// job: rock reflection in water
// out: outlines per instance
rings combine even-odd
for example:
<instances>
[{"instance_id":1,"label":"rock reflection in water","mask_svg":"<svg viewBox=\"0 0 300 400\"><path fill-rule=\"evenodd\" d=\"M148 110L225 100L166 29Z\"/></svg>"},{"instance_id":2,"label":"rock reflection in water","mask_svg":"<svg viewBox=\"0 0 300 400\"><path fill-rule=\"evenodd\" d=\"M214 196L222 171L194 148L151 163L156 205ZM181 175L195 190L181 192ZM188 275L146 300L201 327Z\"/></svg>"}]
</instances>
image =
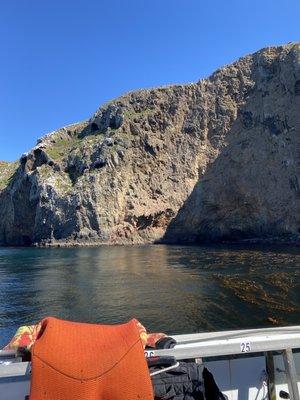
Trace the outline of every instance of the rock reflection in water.
<instances>
[{"instance_id":1,"label":"rock reflection in water","mask_svg":"<svg viewBox=\"0 0 300 400\"><path fill-rule=\"evenodd\" d=\"M4 344L18 326L27 323L34 323L47 315L54 315L75 320L91 322L116 323L135 317L147 326L149 330L176 333L268 326L275 324L300 324L299 257L297 248L222 246L208 247L156 246L112 247L104 246L99 248L43 249L25 248L21 249L7 248L0 248L0 346Z\"/></svg>"}]
</instances>

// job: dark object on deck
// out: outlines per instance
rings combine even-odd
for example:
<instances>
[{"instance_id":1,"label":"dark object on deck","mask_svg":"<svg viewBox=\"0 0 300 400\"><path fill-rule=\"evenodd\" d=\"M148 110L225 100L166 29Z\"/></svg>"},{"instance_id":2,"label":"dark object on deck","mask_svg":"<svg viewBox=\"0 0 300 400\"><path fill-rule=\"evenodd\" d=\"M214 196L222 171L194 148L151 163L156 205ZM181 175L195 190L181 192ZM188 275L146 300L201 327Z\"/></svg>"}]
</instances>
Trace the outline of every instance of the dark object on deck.
<instances>
[{"instance_id":1,"label":"dark object on deck","mask_svg":"<svg viewBox=\"0 0 300 400\"><path fill-rule=\"evenodd\" d=\"M289 393L286 392L282 390L279 392L279 397L283 399L290 399Z\"/></svg>"},{"instance_id":2,"label":"dark object on deck","mask_svg":"<svg viewBox=\"0 0 300 400\"><path fill-rule=\"evenodd\" d=\"M176 340L171 337L170 337L167 336L160 339L156 342L155 347L157 349L167 349L174 348L177 343Z\"/></svg>"},{"instance_id":3,"label":"dark object on deck","mask_svg":"<svg viewBox=\"0 0 300 400\"><path fill-rule=\"evenodd\" d=\"M205 399L208 400L227 400L227 396L226 396L222 393L218 387L212 374L206 367L205 369L204 367L202 376L203 376L205 392Z\"/></svg>"},{"instance_id":4,"label":"dark object on deck","mask_svg":"<svg viewBox=\"0 0 300 400\"><path fill-rule=\"evenodd\" d=\"M209 372L207 368L193 362L180 362L178 366L168 371L162 372L151 377L154 391L155 400L227 400L226 396L222 394L215 381L213 375ZM172 357L153 357L147 360L150 371L151 374L174 364L176 360Z\"/></svg>"},{"instance_id":5,"label":"dark object on deck","mask_svg":"<svg viewBox=\"0 0 300 400\"><path fill-rule=\"evenodd\" d=\"M157 375L151 377L154 391L155 400L204 400L204 386L202 376L202 366L195 363L190 363L180 362L178 367L166 372L163 372ZM152 373L158 370L160 367L152 367L149 371Z\"/></svg>"}]
</instances>

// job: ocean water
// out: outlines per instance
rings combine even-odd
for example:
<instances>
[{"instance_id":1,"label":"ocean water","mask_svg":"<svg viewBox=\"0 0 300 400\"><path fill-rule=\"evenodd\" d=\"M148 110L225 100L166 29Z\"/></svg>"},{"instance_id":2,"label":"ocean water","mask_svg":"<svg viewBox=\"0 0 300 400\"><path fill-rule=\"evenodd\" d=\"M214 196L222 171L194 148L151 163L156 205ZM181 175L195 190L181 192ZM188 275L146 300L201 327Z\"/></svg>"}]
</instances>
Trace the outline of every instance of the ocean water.
<instances>
[{"instance_id":1,"label":"ocean water","mask_svg":"<svg viewBox=\"0 0 300 400\"><path fill-rule=\"evenodd\" d=\"M166 332L170 334L243 328L251 328L300 324L300 261L299 248L279 246L176 246L150 245L146 246L106 246L86 248L0 248L0 347L7 343L19 325L33 324L50 315L72 320L99 323L120 323L135 317L141 321L150 332Z\"/></svg>"}]
</instances>

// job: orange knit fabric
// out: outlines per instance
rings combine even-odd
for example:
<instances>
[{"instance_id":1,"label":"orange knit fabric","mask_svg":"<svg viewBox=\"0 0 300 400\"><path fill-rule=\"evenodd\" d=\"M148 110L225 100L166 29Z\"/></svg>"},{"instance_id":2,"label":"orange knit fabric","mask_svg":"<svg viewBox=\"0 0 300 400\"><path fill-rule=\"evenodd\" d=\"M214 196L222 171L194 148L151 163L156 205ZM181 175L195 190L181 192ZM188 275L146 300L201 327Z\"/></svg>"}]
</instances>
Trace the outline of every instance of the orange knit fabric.
<instances>
[{"instance_id":1,"label":"orange knit fabric","mask_svg":"<svg viewBox=\"0 0 300 400\"><path fill-rule=\"evenodd\" d=\"M133 320L125 324L119 325L98 325L70 322L50 317L42 321L42 327L38 338L33 346L32 353L32 372L30 394L30 400L132 400L136 399L145 400L153 400L153 394L151 381L138 328Z\"/></svg>"}]
</instances>

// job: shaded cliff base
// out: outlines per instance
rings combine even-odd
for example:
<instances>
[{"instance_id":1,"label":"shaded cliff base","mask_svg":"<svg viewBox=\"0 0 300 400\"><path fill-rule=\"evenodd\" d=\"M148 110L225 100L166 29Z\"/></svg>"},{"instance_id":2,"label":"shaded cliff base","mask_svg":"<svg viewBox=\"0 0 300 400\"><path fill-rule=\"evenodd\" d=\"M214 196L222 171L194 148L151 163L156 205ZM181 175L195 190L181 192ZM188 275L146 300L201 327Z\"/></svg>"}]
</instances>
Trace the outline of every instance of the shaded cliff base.
<instances>
[{"instance_id":1,"label":"shaded cliff base","mask_svg":"<svg viewBox=\"0 0 300 400\"><path fill-rule=\"evenodd\" d=\"M168 236L154 241L148 241L137 243L131 240L124 240L113 243L113 245L119 246L125 245L129 246L134 245L142 246L147 245L172 245L195 246L213 246L218 245L241 246L246 248L250 245L254 248L261 245L266 246L281 245L285 246L300 247L300 235L290 235L290 234L278 236L271 236L273 235L256 237L244 233L240 236L236 234L231 237L223 237L212 238L192 236L193 237L172 238ZM50 241L43 241L36 243L25 243L22 245L17 246L13 245L13 247L38 247L42 248L49 247L60 247L64 248L77 247L87 247L110 246L112 243L97 240L89 241L83 240L82 242L75 239L57 240L52 240ZM10 247L8 244L4 246Z\"/></svg>"}]
</instances>

